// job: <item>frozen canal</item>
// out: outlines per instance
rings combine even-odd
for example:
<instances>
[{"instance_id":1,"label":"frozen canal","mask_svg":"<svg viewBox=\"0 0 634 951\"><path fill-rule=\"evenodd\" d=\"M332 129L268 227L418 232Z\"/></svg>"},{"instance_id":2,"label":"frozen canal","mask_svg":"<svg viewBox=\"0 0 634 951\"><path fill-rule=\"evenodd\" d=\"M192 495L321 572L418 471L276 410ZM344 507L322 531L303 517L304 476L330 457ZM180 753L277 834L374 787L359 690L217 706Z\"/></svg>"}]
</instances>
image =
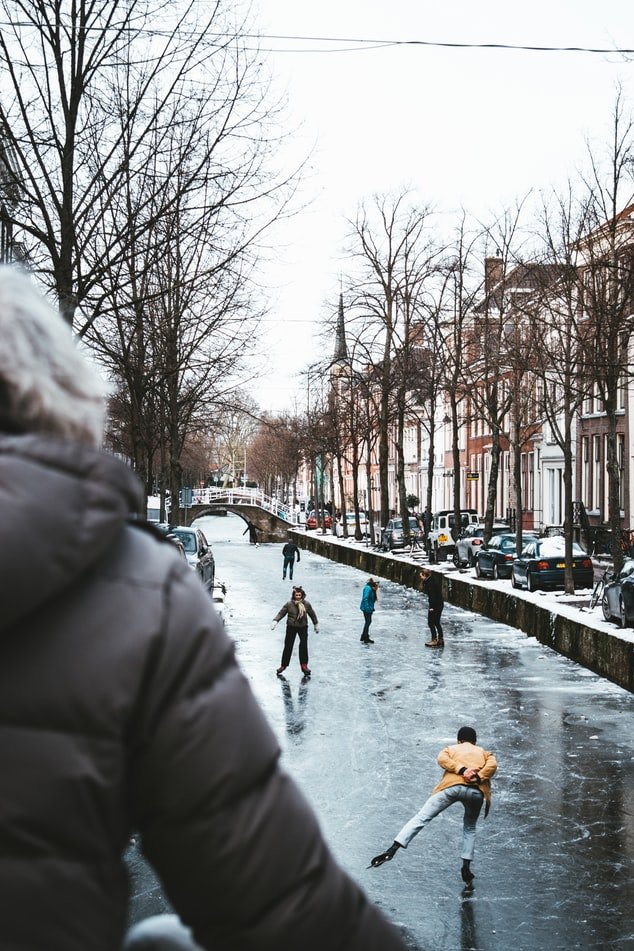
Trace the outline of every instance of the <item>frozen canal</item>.
<instances>
[{"instance_id":1,"label":"frozen canal","mask_svg":"<svg viewBox=\"0 0 634 951\"><path fill-rule=\"evenodd\" d=\"M372 628L373 646L358 643L363 619L358 607L366 575L304 551L293 581L302 584L321 621L319 634L309 633L311 681L302 683L296 648L284 681L275 676L282 649L284 622L271 632L270 621L290 595L291 582L282 580L281 545L249 546L241 519L230 516L199 520L215 551L217 578L227 583L226 626L236 643L239 660L280 741L283 765L295 778L318 813L325 835L340 862L402 931L409 946L427 951L552 951L556 949L628 949L634 947L634 700L631 694L548 650L522 633L447 605L443 617L446 646L442 652L426 649L425 597L418 593L382 580ZM476 727L480 744L494 752L499 764L490 816L479 821L474 864L476 890L465 894L460 877L461 806L452 806L384 867L367 869L370 858L390 845L401 825L418 809L441 775L435 756L465 723ZM162 898L133 853L135 919L163 909Z\"/></svg>"}]
</instances>

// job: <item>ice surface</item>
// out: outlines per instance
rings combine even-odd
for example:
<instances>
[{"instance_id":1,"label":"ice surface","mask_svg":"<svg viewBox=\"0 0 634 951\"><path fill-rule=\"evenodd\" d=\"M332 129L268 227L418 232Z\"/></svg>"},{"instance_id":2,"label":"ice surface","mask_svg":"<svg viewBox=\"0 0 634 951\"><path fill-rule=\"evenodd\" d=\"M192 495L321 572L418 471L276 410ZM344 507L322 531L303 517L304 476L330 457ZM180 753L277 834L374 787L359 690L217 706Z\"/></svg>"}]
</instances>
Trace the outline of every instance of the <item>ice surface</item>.
<instances>
[{"instance_id":1,"label":"ice surface","mask_svg":"<svg viewBox=\"0 0 634 951\"><path fill-rule=\"evenodd\" d=\"M227 590L225 613L227 629L236 642L239 660L280 741L283 766L294 776L317 811L325 835L340 862L404 933L411 947L435 951L543 951L632 947L634 940L632 913L632 860L634 856L634 701L632 695L512 628L447 605L443 616L446 646L442 651L427 650L426 599L422 594L382 579L371 634L376 644L359 644L363 618L358 606L366 574L303 551L293 582L302 584L319 617L321 632L309 634L311 681L303 684L296 653L283 682L274 675L281 656L284 624L271 631L270 620L289 596L292 582L282 580L281 545L249 546L237 516L201 520ZM480 744L494 751L499 761L491 815L479 822L475 861L476 889L466 895L459 876L462 808L453 805L390 863L368 870L369 858L388 846L406 819L418 809L441 775L435 757L465 723L476 727ZM140 916L163 900L137 863L133 915Z\"/></svg>"}]
</instances>

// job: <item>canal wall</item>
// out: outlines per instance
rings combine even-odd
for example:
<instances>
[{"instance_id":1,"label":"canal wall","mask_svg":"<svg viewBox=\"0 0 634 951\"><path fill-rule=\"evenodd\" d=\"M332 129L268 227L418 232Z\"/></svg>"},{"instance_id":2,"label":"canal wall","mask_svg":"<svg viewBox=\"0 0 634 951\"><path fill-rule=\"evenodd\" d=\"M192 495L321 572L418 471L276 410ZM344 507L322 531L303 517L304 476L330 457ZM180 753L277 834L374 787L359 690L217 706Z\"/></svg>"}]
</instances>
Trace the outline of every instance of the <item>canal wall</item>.
<instances>
[{"instance_id":1,"label":"canal wall","mask_svg":"<svg viewBox=\"0 0 634 951\"><path fill-rule=\"evenodd\" d=\"M502 591L495 587L474 583L472 577L454 573L438 572L442 579L444 599L449 603L517 628L566 657L593 671L629 691L634 693L634 644L619 637L617 633L588 626L538 603L515 595L514 590ZM289 534L299 547L348 566L356 568L371 576L385 578L405 586L420 589L419 576L421 565L387 556L377 551L339 543L326 536L290 530Z\"/></svg>"}]
</instances>

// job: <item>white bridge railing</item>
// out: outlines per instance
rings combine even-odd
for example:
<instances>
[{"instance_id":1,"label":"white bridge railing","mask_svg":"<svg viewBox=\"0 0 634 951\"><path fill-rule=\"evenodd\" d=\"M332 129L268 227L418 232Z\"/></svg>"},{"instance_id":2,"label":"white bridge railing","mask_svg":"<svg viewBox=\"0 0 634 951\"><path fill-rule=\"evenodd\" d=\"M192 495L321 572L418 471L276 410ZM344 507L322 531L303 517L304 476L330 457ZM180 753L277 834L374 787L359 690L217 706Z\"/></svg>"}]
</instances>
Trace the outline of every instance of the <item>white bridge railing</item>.
<instances>
[{"instance_id":1,"label":"white bridge railing","mask_svg":"<svg viewBox=\"0 0 634 951\"><path fill-rule=\"evenodd\" d=\"M192 503L196 505L213 503L218 504L225 503L234 505L249 504L257 506L289 522L296 523L298 519L289 506L274 498L268 497L260 490L256 488L226 488L210 487L193 491Z\"/></svg>"}]
</instances>

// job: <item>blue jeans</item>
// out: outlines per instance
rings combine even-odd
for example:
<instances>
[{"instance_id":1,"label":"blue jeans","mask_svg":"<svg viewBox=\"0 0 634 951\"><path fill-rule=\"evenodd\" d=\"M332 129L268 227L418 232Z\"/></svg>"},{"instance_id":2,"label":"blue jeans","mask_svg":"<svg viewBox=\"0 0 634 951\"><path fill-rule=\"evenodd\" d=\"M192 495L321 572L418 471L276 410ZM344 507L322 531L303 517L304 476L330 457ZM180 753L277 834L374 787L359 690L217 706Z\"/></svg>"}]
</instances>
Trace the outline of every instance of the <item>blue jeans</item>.
<instances>
[{"instance_id":1,"label":"blue jeans","mask_svg":"<svg viewBox=\"0 0 634 951\"><path fill-rule=\"evenodd\" d=\"M284 556L283 571L283 581L286 577L287 569L288 568L290 572L290 578L292 581L293 577L294 556Z\"/></svg>"},{"instance_id":2,"label":"blue jeans","mask_svg":"<svg viewBox=\"0 0 634 951\"><path fill-rule=\"evenodd\" d=\"M473 859L475 846L476 824L481 810L484 797L478 788L461 784L456 784L430 796L416 815L409 820L394 839L405 849L410 841L437 815L455 802L461 802L464 807L462 858L469 860Z\"/></svg>"},{"instance_id":3,"label":"blue jeans","mask_svg":"<svg viewBox=\"0 0 634 951\"><path fill-rule=\"evenodd\" d=\"M199 945L194 942L190 929L183 925L175 914L164 914L148 918L134 925L127 934L121 951L202 951Z\"/></svg>"},{"instance_id":4,"label":"blue jeans","mask_svg":"<svg viewBox=\"0 0 634 951\"><path fill-rule=\"evenodd\" d=\"M372 622L373 612L363 611L364 619L364 625L363 630L361 636L361 640L369 639L369 629Z\"/></svg>"}]
</instances>

